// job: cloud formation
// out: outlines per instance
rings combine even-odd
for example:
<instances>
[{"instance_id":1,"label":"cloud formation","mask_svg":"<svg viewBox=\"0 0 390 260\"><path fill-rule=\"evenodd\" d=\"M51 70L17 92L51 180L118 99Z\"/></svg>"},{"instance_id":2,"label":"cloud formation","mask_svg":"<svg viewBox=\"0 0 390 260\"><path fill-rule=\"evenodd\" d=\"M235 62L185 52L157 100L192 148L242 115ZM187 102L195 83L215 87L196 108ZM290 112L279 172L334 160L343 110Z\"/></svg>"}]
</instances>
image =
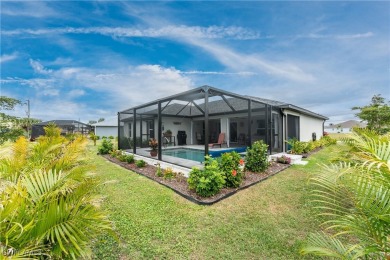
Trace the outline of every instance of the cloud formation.
<instances>
[{"instance_id":1,"label":"cloud formation","mask_svg":"<svg viewBox=\"0 0 390 260\"><path fill-rule=\"evenodd\" d=\"M18 58L18 54L17 53L14 53L10 54L4 54L0 56L0 64L6 62L14 60L17 58Z\"/></svg>"},{"instance_id":2,"label":"cloud formation","mask_svg":"<svg viewBox=\"0 0 390 260\"><path fill-rule=\"evenodd\" d=\"M76 28L72 27L44 29L26 29L4 30L1 34L10 36L23 34L38 35L65 34L98 34L113 37L150 37L154 38L163 37L174 37L178 36L187 37L211 39L220 39L225 38L229 39L246 40L260 39L260 33L256 31L251 30L236 26L227 26L229 27L215 26L204 27L198 26L184 26L186 25L174 26L171 25L158 28L148 28L144 29L133 27L92 27Z\"/></svg>"}]
</instances>

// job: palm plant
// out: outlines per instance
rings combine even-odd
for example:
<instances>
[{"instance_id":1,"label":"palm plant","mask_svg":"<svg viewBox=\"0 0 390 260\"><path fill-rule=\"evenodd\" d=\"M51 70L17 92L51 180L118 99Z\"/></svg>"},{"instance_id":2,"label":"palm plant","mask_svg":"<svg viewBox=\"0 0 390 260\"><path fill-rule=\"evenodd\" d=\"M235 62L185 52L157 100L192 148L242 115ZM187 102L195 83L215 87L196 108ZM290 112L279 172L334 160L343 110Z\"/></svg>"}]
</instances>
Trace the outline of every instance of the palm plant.
<instances>
[{"instance_id":1,"label":"palm plant","mask_svg":"<svg viewBox=\"0 0 390 260\"><path fill-rule=\"evenodd\" d=\"M45 255L56 258L89 258L91 254L90 241L103 231L111 229L111 223L98 206L100 198L96 196L96 188L100 183L88 170L89 166L85 164L84 157L85 138L79 136L71 142L60 136L59 131L50 126L47 130L48 135L39 138L38 143L32 148L28 148L28 143L24 138L18 139L13 148L13 153L10 157L0 159L0 224L0 254L6 258L40 258Z\"/></svg>"},{"instance_id":2,"label":"palm plant","mask_svg":"<svg viewBox=\"0 0 390 260\"><path fill-rule=\"evenodd\" d=\"M358 259L362 258L377 259L390 259L390 142L389 136L380 136L370 131L359 130L350 138L343 141L350 145L353 151L354 157L353 163L341 163L337 165L325 166L323 171L310 179L314 187L312 195L313 202L324 219L325 232L310 235L307 245L300 251L304 254L312 254L343 259Z\"/></svg>"}]
</instances>

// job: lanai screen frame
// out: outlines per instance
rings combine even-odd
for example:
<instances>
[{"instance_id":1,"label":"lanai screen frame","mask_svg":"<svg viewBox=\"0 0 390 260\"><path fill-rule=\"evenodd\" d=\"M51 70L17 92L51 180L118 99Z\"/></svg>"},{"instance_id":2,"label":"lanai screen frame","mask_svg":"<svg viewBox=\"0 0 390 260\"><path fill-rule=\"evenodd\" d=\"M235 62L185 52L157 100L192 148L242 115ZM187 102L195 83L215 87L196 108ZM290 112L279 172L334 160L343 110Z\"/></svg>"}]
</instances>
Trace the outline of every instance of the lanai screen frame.
<instances>
[{"instance_id":1,"label":"lanai screen frame","mask_svg":"<svg viewBox=\"0 0 390 260\"><path fill-rule=\"evenodd\" d=\"M121 137L121 114L132 114L133 125L132 129L133 142L132 144L133 154L136 154L137 146L136 133L137 111L152 106L157 106L157 122L158 160L162 160L162 103L168 102L168 105L172 100L191 102L204 114L200 116L187 116L187 118L197 118L201 117L204 118L205 129L204 146L205 155L208 155L209 151L209 117L214 116L247 112L248 113L247 120L248 126L247 131L248 141L247 139L248 146L252 146L252 130L250 126L252 121L253 103L264 105L265 111L265 128L266 132L265 137L265 141L269 146L270 151L272 154L272 139L270 131L270 114L273 109L280 110L280 106L271 105L265 102L262 102L254 98L237 94L209 86L206 85L193 89L160 99L137 106L118 112L118 149L121 149L120 141ZM223 113L209 113L209 98L213 97L219 95L231 110ZM229 102L229 100L224 96L235 98L246 101L248 104L246 110L236 111ZM200 108L194 101L204 99L204 109ZM142 138L142 133L140 133L140 134Z\"/></svg>"}]
</instances>

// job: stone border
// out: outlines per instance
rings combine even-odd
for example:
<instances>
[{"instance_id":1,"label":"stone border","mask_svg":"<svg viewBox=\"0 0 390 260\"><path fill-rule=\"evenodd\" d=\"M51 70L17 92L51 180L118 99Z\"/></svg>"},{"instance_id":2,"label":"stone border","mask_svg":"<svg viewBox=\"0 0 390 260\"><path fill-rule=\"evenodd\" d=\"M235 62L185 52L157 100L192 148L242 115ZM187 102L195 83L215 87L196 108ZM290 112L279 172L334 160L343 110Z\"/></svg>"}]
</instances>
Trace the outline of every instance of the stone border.
<instances>
[{"instance_id":1,"label":"stone border","mask_svg":"<svg viewBox=\"0 0 390 260\"><path fill-rule=\"evenodd\" d=\"M187 194L185 194L178 190L160 181L142 173L141 171L137 171L136 169L129 169L129 168L125 166L130 164L121 162L115 158L111 158L113 157L109 156L101 156L104 158L109 161L118 165L125 169L136 173L156 182L170 189L176 193L177 194L190 201L199 205L213 205L213 204L225 199L235 194L239 191L246 189L263 181L290 167L292 165L285 165L280 169L276 171L271 173L263 178L248 184L244 186L241 186L228 192L224 195L220 196L222 197L215 198L215 200L207 201L203 201L199 200L196 198ZM154 165L150 165L150 166L155 167Z\"/></svg>"}]
</instances>

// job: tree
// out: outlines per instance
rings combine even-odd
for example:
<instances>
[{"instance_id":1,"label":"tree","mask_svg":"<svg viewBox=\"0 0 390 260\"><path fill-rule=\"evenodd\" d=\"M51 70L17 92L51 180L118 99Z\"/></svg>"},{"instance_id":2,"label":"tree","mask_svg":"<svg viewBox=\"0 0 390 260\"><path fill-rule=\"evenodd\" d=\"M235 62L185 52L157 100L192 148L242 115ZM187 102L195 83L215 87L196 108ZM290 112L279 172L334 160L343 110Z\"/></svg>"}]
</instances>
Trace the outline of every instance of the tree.
<instances>
[{"instance_id":1,"label":"tree","mask_svg":"<svg viewBox=\"0 0 390 260\"><path fill-rule=\"evenodd\" d=\"M100 118L99 117L98 122L102 122L106 119L103 118Z\"/></svg>"},{"instance_id":2,"label":"tree","mask_svg":"<svg viewBox=\"0 0 390 260\"><path fill-rule=\"evenodd\" d=\"M12 110L14 109L16 105L20 105L22 104L21 101L13 98L11 98L4 96L0 96L0 110Z\"/></svg>"},{"instance_id":3,"label":"tree","mask_svg":"<svg viewBox=\"0 0 390 260\"><path fill-rule=\"evenodd\" d=\"M0 255L2 259L91 259L91 241L104 231L112 231L111 223L105 214L98 206L102 198L98 194L97 187L102 184L99 179L89 172L91 166L86 157L86 140L84 136L78 135L71 141L60 135L62 131L52 124L44 128L46 135L39 137L35 145L30 148L27 139L22 136L14 143L10 153L0 159Z\"/></svg>"},{"instance_id":4,"label":"tree","mask_svg":"<svg viewBox=\"0 0 390 260\"><path fill-rule=\"evenodd\" d=\"M1 144L8 140L12 140L15 141L19 136L23 135L24 131L24 130L19 127L17 123L18 119L19 118L9 115L5 114L7 113L0 112L1 123L0 124L0 144ZM22 105L21 101L16 99L4 96L0 96L0 110L12 110L18 105Z\"/></svg>"},{"instance_id":5,"label":"tree","mask_svg":"<svg viewBox=\"0 0 390 260\"><path fill-rule=\"evenodd\" d=\"M88 123L89 124L91 125L97 123L97 121L93 120L89 120Z\"/></svg>"},{"instance_id":6,"label":"tree","mask_svg":"<svg viewBox=\"0 0 390 260\"><path fill-rule=\"evenodd\" d=\"M390 259L390 154L390 136L386 135L380 136L376 132L366 129L355 131L351 137L342 140L351 147L353 163L346 162L325 167L320 173L315 173L311 179L312 186L312 201L324 221L322 226L327 231L309 235L308 243L301 250L301 254L311 254L341 259Z\"/></svg>"},{"instance_id":7,"label":"tree","mask_svg":"<svg viewBox=\"0 0 390 260\"><path fill-rule=\"evenodd\" d=\"M384 133L390 130L390 103L386 105L385 99L379 94L373 96L369 105L361 107L353 107L352 110L361 110L355 115L362 120L367 122L367 128L377 131L380 133Z\"/></svg>"}]
</instances>

